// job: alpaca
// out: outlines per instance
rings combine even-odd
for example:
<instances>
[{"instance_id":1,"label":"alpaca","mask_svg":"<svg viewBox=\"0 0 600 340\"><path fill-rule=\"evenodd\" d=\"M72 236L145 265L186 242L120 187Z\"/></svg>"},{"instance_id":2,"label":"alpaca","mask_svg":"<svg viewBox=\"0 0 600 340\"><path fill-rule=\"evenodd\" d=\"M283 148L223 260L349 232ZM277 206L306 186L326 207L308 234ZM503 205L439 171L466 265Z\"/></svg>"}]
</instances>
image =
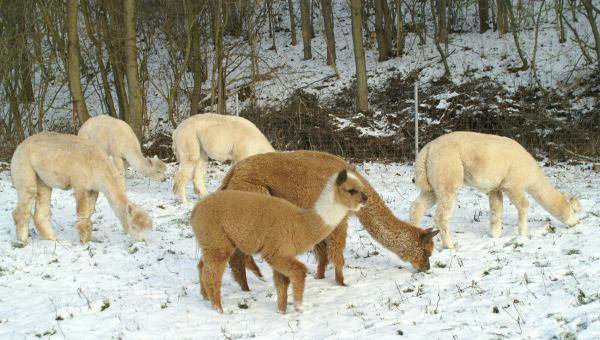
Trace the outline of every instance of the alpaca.
<instances>
[{"instance_id":1,"label":"alpaca","mask_svg":"<svg viewBox=\"0 0 600 340\"><path fill-rule=\"evenodd\" d=\"M228 261L236 249L245 254L259 254L272 266L277 294L278 311L285 314L287 307L287 289L290 282L293 288L294 303L296 310L301 310L307 267L294 257L307 251L330 234L333 230L349 213L358 211L367 200L367 195L363 192L364 186L358 178L344 169L330 177L311 209L302 209L283 199L250 192L231 190L221 191L211 194L198 203L193 210L191 217L191 224L202 252L202 257L198 265L202 296L209 299L215 308L222 314L220 291L222 276Z\"/></svg>"},{"instance_id":2,"label":"alpaca","mask_svg":"<svg viewBox=\"0 0 600 340\"><path fill-rule=\"evenodd\" d=\"M124 121L105 115L100 115L89 119L79 128L78 136L89 140L98 146L110 156L122 177L124 183L126 170L129 164L137 171L145 176L158 181L162 181L166 179L165 175L166 167L165 163L155 156L152 158L144 158L142 153L140 144L131 127Z\"/></svg>"},{"instance_id":3,"label":"alpaca","mask_svg":"<svg viewBox=\"0 0 600 340\"><path fill-rule=\"evenodd\" d=\"M196 194L203 196L208 194L205 184L205 176L207 169L209 157L219 161L231 160L235 163L251 155L275 151L267 139L253 123L242 117L206 113L192 116L180 123L173 133L173 150L180 164L174 178L174 185L173 190L180 198L183 203L187 203L185 184L193 177L193 183Z\"/></svg>"},{"instance_id":4,"label":"alpaca","mask_svg":"<svg viewBox=\"0 0 600 340\"><path fill-rule=\"evenodd\" d=\"M270 153L252 156L234 165L222 182L221 190L239 190L255 192L282 198L300 207L307 208L315 203L323 186L331 173L343 168L351 168L350 164L338 157L328 153L312 151L294 151ZM372 237L383 246L396 254L403 260L411 263L416 270L425 271L430 268L429 259L433 250L433 238L438 231L418 228L396 218L377 193L361 175L354 172L363 184L369 200L357 215L361 223ZM326 267L330 260L335 266L335 282L340 285L345 286L343 273L344 261L343 253L345 246L348 225L345 218L330 235L316 246L314 250L318 264L316 275L317 280L324 278ZM243 290L249 290L244 265L253 262L248 256L236 252L230 264L235 279ZM247 257L241 260L240 256Z\"/></svg>"},{"instance_id":5,"label":"alpaca","mask_svg":"<svg viewBox=\"0 0 600 340\"><path fill-rule=\"evenodd\" d=\"M418 225L425 211L436 204L435 224L440 230L444 248L455 248L448 229L448 223L453 211L458 189L464 185L476 188L488 194L490 207L490 215L491 233L493 237L500 237L502 230L503 193L507 194L510 200L518 210L518 223L520 235L527 236L528 232L527 217L528 202L525 193L526 191L548 212L565 224L572 225L578 223L579 202L577 198L559 192L550 183L535 160L519 143L506 137L470 132L453 132L437 138L426 145L418 154L415 164L415 182L420 191L420 196L411 204L410 217L411 223Z\"/></svg>"},{"instance_id":6,"label":"alpaca","mask_svg":"<svg viewBox=\"0 0 600 340\"><path fill-rule=\"evenodd\" d=\"M75 193L77 217L76 225L82 243L90 242L92 229L90 217L93 212L99 191L105 195L112 209L123 225L124 230L136 238L141 239L146 231L151 229L152 221L149 215L142 209L129 202L125 194L125 188L115 167L108 157L100 148L88 141L77 136L50 132L42 132L27 138L16 149L11 160L11 176L18 195L18 203L12 215L16 226L16 238L23 243L27 242L32 203L35 201L34 223L42 238L55 241L56 237L51 225L50 214L51 193L53 187L65 190L72 188Z\"/></svg>"}]
</instances>

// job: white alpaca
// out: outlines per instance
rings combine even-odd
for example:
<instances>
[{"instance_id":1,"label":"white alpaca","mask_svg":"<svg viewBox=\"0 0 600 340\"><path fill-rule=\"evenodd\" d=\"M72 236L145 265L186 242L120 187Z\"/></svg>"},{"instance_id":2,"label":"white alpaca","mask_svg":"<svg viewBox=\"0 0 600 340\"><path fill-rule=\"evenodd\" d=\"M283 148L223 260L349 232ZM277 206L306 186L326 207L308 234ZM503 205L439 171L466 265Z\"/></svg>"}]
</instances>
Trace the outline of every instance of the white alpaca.
<instances>
[{"instance_id":1,"label":"white alpaca","mask_svg":"<svg viewBox=\"0 0 600 340\"><path fill-rule=\"evenodd\" d=\"M181 199L182 203L187 203L185 185L193 175L194 191L203 197L208 194L205 184L205 176L208 164L208 158L220 161L232 160L234 163L252 155L275 151L267 139L253 123L242 117L206 113L192 116L181 122L172 135L174 152L180 164L174 178L174 185L173 190Z\"/></svg>"},{"instance_id":2,"label":"white alpaca","mask_svg":"<svg viewBox=\"0 0 600 340\"><path fill-rule=\"evenodd\" d=\"M78 133L78 136L88 139L105 151L112 159L124 181L127 164L129 164L137 171L149 178L160 181L166 179L165 175L166 165L159 159L155 156L154 158L145 158L142 153L140 144L132 129L126 122L106 115L100 115L89 119L82 125Z\"/></svg>"},{"instance_id":3,"label":"white alpaca","mask_svg":"<svg viewBox=\"0 0 600 340\"><path fill-rule=\"evenodd\" d=\"M151 229L152 221L149 215L142 209L129 202L125 194L125 188L115 167L106 154L99 148L85 139L76 136L49 132L42 132L28 138L17 147L11 160L11 176L18 195L18 203L13 213L17 239L22 242L27 242L32 203L36 202L34 218L35 225L43 238L49 240L55 240L56 238L50 219L51 188L73 189L76 200L77 220L76 224L82 244L91 240L91 226L90 217L93 212L99 191L105 195L112 209L121 222L125 231L137 238L143 238L143 233Z\"/></svg>"},{"instance_id":4,"label":"white alpaca","mask_svg":"<svg viewBox=\"0 0 600 340\"><path fill-rule=\"evenodd\" d=\"M448 229L448 221L452 214L458 189L464 185L476 188L488 194L490 205L490 215L491 233L493 237L500 237L502 230L503 193L507 194L510 200L518 210L518 223L520 235L528 235L527 215L528 203L525 192L529 193L544 209L565 224L572 225L578 223L579 202L577 198L559 192L550 183L533 157L518 142L505 137L469 132L454 132L442 136L430 142L419 152L415 165L415 182L420 191L420 196L411 204L410 215L411 223L418 225L425 211L437 203L435 223L440 230L444 248L454 248Z\"/></svg>"}]
</instances>

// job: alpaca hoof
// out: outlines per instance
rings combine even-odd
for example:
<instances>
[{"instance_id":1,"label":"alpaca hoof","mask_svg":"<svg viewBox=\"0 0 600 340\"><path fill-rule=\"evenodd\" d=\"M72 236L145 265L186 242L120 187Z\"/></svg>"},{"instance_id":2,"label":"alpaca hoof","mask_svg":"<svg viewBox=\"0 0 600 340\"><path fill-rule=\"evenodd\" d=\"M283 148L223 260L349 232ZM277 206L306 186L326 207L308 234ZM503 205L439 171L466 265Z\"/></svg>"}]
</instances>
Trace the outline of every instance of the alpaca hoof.
<instances>
[{"instance_id":1,"label":"alpaca hoof","mask_svg":"<svg viewBox=\"0 0 600 340\"><path fill-rule=\"evenodd\" d=\"M502 228L492 228L491 232L491 236L494 238L500 238L502 235Z\"/></svg>"},{"instance_id":2,"label":"alpaca hoof","mask_svg":"<svg viewBox=\"0 0 600 340\"><path fill-rule=\"evenodd\" d=\"M300 302L295 302L294 305L294 309L298 312L302 312L303 310L302 303Z\"/></svg>"},{"instance_id":3,"label":"alpaca hoof","mask_svg":"<svg viewBox=\"0 0 600 340\"><path fill-rule=\"evenodd\" d=\"M316 273L314 277L316 279L324 279L325 277L324 273Z\"/></svg>"},{"instance_id":4,"label":"alpaca hoof","mask_svg":"<svg viewBox=\"0 0 600 340\"><path fill-rule=\"evenodd\" d=\"M286 310L285 308L283 309L279 309L278 308L277 313L284 315L286 314Z\"/></svg>"}]
</instances>

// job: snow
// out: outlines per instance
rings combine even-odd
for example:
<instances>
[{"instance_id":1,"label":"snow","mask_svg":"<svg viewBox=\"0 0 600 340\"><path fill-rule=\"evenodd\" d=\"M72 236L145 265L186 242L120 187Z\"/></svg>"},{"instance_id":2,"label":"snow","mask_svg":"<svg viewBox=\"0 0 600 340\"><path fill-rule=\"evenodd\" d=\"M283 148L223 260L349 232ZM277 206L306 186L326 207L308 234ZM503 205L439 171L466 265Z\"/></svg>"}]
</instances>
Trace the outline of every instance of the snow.
<instances>
[{"instance_id":1,"label":"snow","mask_svg":"<svg viewBox=\"0 0 600 340\"><path fill-rule=\"evenodd\" d=\"M15 231L11 216L17 198L7 170L0 172L0 308L0 338L142 338L312 338L392 338L402 334L409 338L568 338L596 338L600 336L600 301L598 284L600 263L600 174L584 166L555 165L543 169L560 190L580 193L583 210L581 223L570 228L553 219L531 199L529 212L530 238L516 236L516 211L505 198L505 229L502 238L494 239L488 235L488 204L486 196L468 188L461 191L451 226L457 251L442 250L436 236L436 250L431 258L432 269L427 273L416 273L410 266L377 245L355 219L351 220L347 246L345 250L347 287L336 286L331 267L323 280L314 280L315 258L309 254L299 258L309 266L303 313L295 312L290 302L286 316L276 313L275 294L268 265L259 259L266 283L249 274L250 292L242 292L227 271L224 276L222 292L225 315L220 315L200 296L196 264L200 256L188 220L192 206L178 204L170 190L172 179L160 184L130 173L127 196L150 211L156 223L147 243L135 242L126 235L101 194L93 220L93 241L84 245L79 243L75 223L74 199L71 192L55 190L52 199L53 223L59 238L57 242L41 240L31 225L31 243L22 248L14 247ZM357 165L398 217L407 219L410 202L418 194L412 182L412 167L404 164L367 163ZM216 190L228 166L211 164L208 189ZM422 223L432 224L431 210Z\"/></svg>"}]
</instances>

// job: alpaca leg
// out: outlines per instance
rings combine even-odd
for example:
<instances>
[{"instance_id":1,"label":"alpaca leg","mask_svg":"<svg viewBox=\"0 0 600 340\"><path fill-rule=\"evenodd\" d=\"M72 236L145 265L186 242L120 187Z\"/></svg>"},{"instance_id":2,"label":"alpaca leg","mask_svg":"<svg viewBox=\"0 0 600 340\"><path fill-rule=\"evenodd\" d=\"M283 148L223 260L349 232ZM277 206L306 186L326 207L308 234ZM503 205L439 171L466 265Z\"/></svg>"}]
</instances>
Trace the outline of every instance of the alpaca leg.
<instances>
[{"instance_id":1,"label":"alpaca leg","mask_svg":"<svg viewBox=\"0 0 600 340\"><path fill-rule=\"evenodd\" d=\"M205 152L201 151L200 156L195 168L193 176L193 180L194 190L196 194L203 197L209 194L206 188L205 183L206 179L205 179L208 166L208 157Z\"/></svg>"},{"instance_id":2,"label":"alpaca leg","mask_svg":"<svg viewBox=\"0 0 600 340\"><path fill-rule=\"evenodd\" d=\"M338 285L343 286L347 286L344 282L343 268L344 266L344 259L343 252L346 244L347 230L348 226L347 219L344 219L334 230L329 236L326 240L327 248L327 255L329 260L333 263L335 270L335 280Z\"/></svg>"},{"instance_id":3,"label":"alpaca leg","mask_svg":"<svg viewBox=\"0 0 600 340\"><path fill-rule=\"evenodd\" d=\"M48 240L55 240L56 238L54 231L51 224L50 216L51 196L52 188L49 187L44 183L38 179L37 184L37 192L34 219L35 224L43 239Z\"/></svg>"},{"instance_id":4,"label":"alpaca leg","mask_svg":"<svg viewBox=\"0 0 600 340\"><path fill-rule=\"evenodd\" d=\"M513 190L508 192L508 196L513 205L515 205L518 212L518 220L519 232L521 236L528 236L528 223L527 219L528 201L523 190Z\"/></svg>"},{"instance_id":5,"label":"alpaca leg","mask_svg":"<svg viewBox=\"0 0 600 340\"><path fill-rule=\"evenodd\" d=\"M424 191L422 190L419 195L412 203L410 209L410 223L416 226L418 226L422 218L426 211L434 205L436 201L434 193L431 191Z\"/></svg>"},{"instance_id":6,"label":"alpaca leg","mask_svg":"<svg viewBox=\"0 0 600 340\"><path fill-rule=\"evenodd\" d=\"M202 280L202 272L204 265L202 258L201 258L197 265L199 278L200 288L201 294L204 300L206 300L209 298L208 297L204 284Z\"/></svg>"},{"instance_id":7,"label":"alpaca leg","mask_svg":"<svg viewBox=\"0 0 600 340\"><path fill-rule=\"evenodd\" d=\"M12 214L13 218L16 228L16 236L17 240L26 243L28 236L28 228L31 215L31 208L35 199L36 195L37 189L35 185L31 185L26 187L22 187L17 190L18 196L18 201L17 205Z\"/></svg>"},{"instance_id":8,"label":"alpaca leg","mask_svg":"<svg viewBox=\"0 0 600 340\"><path fill-rule=\"evenodd\" d=\"M277 293L277 298L278 312L284 315L287 309L288 292L287 294L290 281L289 278L275 270L273 270L273 277L275 286Z\"/></svg>"},{"instance_id":9,"label":"alpaca leg","mask_svg":"<svg viewBox=\"0 0 600 340\"><path fill-rule=\"evenodd\" d=\"M96 205L99 193L98 191L89 191L88 194L89 203L88 203L91 210L91 211L90 215L96 212Z\"/></svg>"},{"instance_id":10,"label":"alpaca leg","mask_svg":"<svg viewBox=\"0 0 600 340\"><path fill-rule=\"evenodd\" d=\"M500 237L502 233L502 225L503 203L503 195L501 191L497 190L488 193L490 208L490 219L491 233L494 238Z\"/></svg>"},{"instance_id":11,"label":"alpaca leg","mask_svg":"<svg viewBox=\"0 0 600 340\"><path fill-rule=\"evenodd\" d=\"M174 177L174 185L173 190L180 198L183 204L187 203L186 191L185 186L192 176L193 170L194 172L195 163L194 161L186 160L182 160L176 173Z\"/></svg>"},{"instance_id":12,"label":"alpaca leg","mask_svg":"<svg viewBox=\"0 0 600 340\"><path fill-rule=\"evenodd\" d=\"M448 229L448 224L449 220L452 215L456 199L456 193L454 193L445 195L441 197L437 197L437 206L435 218L435 223L437 227L440 231L443 245L445 248L452 249L454 248L454 244L451 238L450 233Z\"/></svg>"},{"instance_id":13,"label":"alpaca leg","mask_svg":"<svg viewBox=\"0 0 600 340\"><path fill-rule=\"evenodd\" d=\"M82 190L75 190L76 206L77 219L76 226L78 230L80 238L81 243L88 243L91 239L92 226L91 225L90 217L93 207L90 207L90 199L88 191Z\"/></svg>"},{"instance_id":14,"label":"alpaca leg","mask_svg":"<svg viewBox=\"0 0 600 340\"><path fill-rule=\"evenodd\" d=\"M325 271L329 261L327 254L327 240L323 240L314 246L313 251L317 261L317 270L315 274L315 279L323 279L325 276Z\"/></svg>"},{"instance_id":15,"label":"alpaca leg","mask_svg":"<svg viewBox=\"0 0 600 340\"><path fill-rule=\"evenodd\" d=\"M233 255L230 257L229 262L232 271L232 275L234 279L239 285L242 291L249 291L250 289L247 282L247 278L245 268L246 257L251 257L243 253L238 249L236 248Z\"/></svg>"},{"instance_id":16,"label":"alpaca leg","mask_svg":"<svg viewBox=\"0 0 600 340\"><path fill-rule=\"evenodd\" d=\"M229 251L223 251L219 250L215 251L206 251L203 257L203 263L201 270L201 282L204 287L206 294L214 307L216 308L219 313L223 313L220 290L221 289L222 279L229 258L234 250L233 248Z\"/></svg>"},{"instance_id":17,"label":"alpaca leg","mask_svg":"<svg viewBox=\"0 0 600 340\"><path fill-rule=\"evenodd\" d=\"M274 269L290 279L293 288L294 304L296 310L300 311L302 306L304 287L307 268L304 264L292 257L277 257L275 258L265 259ZM278 301L279 307L283 302Z\"/></svg>"},{"instance_id":18,"label":"alpaca leg","mask_svg":"<svg viewBox=\"0 0 600 340\"><path fill-rule=\"evenodd\" d=\"M115 166L119 174L123 177L125 177L126 173L126 169L124 165L124 160L121 158L116 156L112 156L112 159Z\"/></svg>"}]
</instances>

